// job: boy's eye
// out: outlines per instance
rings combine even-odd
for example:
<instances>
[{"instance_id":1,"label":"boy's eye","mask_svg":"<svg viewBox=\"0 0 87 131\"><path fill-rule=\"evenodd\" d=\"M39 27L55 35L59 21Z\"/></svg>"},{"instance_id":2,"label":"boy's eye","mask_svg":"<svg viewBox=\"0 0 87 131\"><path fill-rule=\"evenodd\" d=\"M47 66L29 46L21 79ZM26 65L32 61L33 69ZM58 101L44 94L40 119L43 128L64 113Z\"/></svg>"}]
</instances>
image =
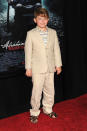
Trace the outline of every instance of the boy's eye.
<instances>
[{"instance_id":1,"label":"boy's eye","mask_svg":"<svg viewBox=\"0 0 87 131\"><path fill-rule=\"evenodd\" d=\"M39 18L39 20L46 20L46 18Z\"/></svg>"}]
</instances>

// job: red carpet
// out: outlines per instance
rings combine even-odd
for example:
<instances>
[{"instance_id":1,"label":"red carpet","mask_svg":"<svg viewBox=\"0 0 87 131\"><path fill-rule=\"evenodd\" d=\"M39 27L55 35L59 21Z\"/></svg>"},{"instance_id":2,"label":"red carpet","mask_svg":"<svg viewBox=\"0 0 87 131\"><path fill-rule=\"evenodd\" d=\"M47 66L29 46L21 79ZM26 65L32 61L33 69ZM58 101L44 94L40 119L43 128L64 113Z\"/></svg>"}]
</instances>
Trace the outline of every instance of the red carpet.
<instances>
[{"instance_id":1,"label":"red carpet","mask_svg":"<svg viewBox=\"0 0 87 131\"><path fill-rule=\"evenodd\" d=\"M52 119L42 113L40 114L39 121L37 124L34 124L30 123L29 118L29 113L27 112L23 113L13 116L6 118L0 120L0 131L87 131L87 94L86 94L77 98L70 100L65 101L55 104L54 109L55 112L59 114L59 117L56 119Z\"/></svg>"}]
</instances>

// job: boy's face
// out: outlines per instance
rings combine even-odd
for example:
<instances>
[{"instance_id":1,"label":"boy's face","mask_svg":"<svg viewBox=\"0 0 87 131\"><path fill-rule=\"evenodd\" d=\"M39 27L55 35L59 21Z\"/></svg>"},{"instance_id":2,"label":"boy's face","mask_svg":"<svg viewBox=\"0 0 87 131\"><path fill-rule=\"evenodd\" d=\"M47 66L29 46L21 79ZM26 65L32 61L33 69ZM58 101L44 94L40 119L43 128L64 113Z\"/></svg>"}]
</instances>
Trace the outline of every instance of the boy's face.
<instances>
[{"instance_id":1,"label":"boy's face","mask_svg":"<svg viewBox=\"0 0 87 131\"><path fill-rule=\"evenodd\" d=\"M41 15L37 16L35 19L34 17L34 21L37 25L38 26L41 28L45 28L47 26L49 19L48 17L42 16Z\"/></svg>"}]
</instances>

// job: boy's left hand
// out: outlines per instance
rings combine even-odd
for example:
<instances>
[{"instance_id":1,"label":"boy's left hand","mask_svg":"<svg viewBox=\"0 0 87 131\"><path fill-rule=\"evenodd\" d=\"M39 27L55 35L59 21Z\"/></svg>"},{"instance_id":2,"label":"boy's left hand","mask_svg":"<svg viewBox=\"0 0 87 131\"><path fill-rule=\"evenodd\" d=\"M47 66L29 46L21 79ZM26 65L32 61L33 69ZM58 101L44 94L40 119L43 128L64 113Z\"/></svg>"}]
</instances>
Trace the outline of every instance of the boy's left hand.
<instances>
[{"instance_id":1,"label":"boy's left hand","mask_svg":"<svg viewBox=\"0 0 87 131\"><path fill-rule=\"evenodd\" d=\"M57 72L57 76L58 75L62 72L62 68L61 67L57 67L55 68Z\"/></svg>"}]
</instances>

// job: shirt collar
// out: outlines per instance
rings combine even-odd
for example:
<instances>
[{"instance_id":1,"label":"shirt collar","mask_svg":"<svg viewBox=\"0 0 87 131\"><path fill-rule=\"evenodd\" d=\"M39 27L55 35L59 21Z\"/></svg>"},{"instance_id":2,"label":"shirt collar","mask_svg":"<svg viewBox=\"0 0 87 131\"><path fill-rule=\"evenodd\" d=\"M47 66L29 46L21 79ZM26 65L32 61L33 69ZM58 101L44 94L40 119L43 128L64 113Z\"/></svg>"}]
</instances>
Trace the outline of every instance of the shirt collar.
<instances>
[{"instance_id":1,"label":"shirt collar","mask_svg":"<svg viewBox=\"0 0 87 131\"><path fill-rule=\"evenodd\" d=\"M42 30L37 26L36 25L37 31L42 32L48 32L48 29L47 25L46 28L47 30L45 31Z\"/></svg>"}]
</instances>

